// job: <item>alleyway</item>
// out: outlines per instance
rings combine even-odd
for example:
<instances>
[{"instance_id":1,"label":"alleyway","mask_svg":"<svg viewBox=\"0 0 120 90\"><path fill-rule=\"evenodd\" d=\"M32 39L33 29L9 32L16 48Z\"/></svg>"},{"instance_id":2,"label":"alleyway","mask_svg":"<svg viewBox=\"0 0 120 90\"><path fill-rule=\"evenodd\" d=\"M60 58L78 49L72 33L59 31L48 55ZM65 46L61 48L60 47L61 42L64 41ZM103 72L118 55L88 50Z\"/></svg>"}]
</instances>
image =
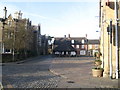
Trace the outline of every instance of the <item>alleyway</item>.
<instances>
[{"instance_id":1,"label":"alleyway","mask_svg":"<svg viewBox=\"0 0 120 90\"><path fill-rule=\"evenodd\" d=\"M92 76L91 69L94 65L93 64L94 58L90 57L57 57L45 56L43 57L39 57L29 60L23 62L15 63L9 63L4 65L3 68L3 83L4 87L8 88L96 88L100 88L104 87L109 88L117 87L118 82L116 81L118 80L113 80L101 78L93 78Z\"/></svg>"}]
</instances>

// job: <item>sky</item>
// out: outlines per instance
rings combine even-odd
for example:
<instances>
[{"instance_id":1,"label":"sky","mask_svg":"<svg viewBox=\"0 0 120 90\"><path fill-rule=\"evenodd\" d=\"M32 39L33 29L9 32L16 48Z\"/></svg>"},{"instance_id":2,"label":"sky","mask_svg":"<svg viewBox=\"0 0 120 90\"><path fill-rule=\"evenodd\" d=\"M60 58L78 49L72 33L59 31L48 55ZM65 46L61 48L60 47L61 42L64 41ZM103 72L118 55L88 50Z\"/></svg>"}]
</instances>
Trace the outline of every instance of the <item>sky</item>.
<instances>
[{"instance_id":1,"label":"sky","mask_svg":"<svg viewBox=\"0 0 120 90\"><path fill-rule=\"evenodd\" d=\"M3 9L6 5L7 9L7 15L12 14L13 18L15 12L21 10L21 11L23 14L23 18L29 18L32 22L33 25L37 25L40 24L41 26L41 34L44 35L44 34L56 37L64 37L64 35L66 35L70 34L72 38L73 37L85 37L87 33L87 37L90 39L98 39L99 37L99 32L95 32L98 31L99 31L99 2L95 1L96 2L92 2L89 0L75 1L77 0L72 1L68 0L66 2L62 1L59 2L55 1L47 2L49 1L39 1L33 0L35 1L30 0L25 2L25 0L24 1L22 0L18 2L15 2L14 0L10 0L12 1L0 2L0 17L3 17Z\"/></svg>"}]
</instances>

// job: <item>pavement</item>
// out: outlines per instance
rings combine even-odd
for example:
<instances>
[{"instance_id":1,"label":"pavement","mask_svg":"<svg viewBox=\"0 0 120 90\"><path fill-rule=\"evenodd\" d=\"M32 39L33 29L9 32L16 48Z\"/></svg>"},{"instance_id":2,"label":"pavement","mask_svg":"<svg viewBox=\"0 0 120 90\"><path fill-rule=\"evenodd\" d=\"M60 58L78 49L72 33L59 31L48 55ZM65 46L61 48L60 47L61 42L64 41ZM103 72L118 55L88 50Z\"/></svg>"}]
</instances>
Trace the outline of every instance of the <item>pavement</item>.
<instances>
[{"instance_id":1,"label":"pavement","mask_svg":"<svg viewBox=\"0 0 120 90\"><path fill-rule=\"evenodd\" d=\"M58 75L62 77L63 78L65 78L59 82L58 87L59 88L118 88L118 80L114 79L107 78L101 77L93 77L92 74L92 68L94 67L94 63L93 63L95 59L92 57L55 57L52 62L51 66L50 67L50 71L56 75Z\"/></svg>"}]
</instances>

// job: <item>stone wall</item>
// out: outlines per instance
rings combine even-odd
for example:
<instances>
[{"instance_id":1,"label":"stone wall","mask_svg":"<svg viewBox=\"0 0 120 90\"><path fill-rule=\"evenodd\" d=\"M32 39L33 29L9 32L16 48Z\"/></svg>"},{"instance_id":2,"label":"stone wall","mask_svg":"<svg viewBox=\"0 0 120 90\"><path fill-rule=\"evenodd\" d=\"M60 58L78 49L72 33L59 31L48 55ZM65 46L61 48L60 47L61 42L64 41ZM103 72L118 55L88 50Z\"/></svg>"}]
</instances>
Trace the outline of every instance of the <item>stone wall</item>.
<instances>
[{"instance_id":1,"label":"stone wall","mask_svg":"<svg viewBox=\"0 0 120 90\"><path fill-rule=\"evenodd\" d=\"M114 2L109 2L109 6L107 6L105 0L102 0L101 13L101 37L100 46L100 50L102 54L103 55L99 58L101 59L103 63L102 64L103 69L104 67L104 71L103 76L105 77L109 77L110 69L110 36L107 31L108 24L109 26L110 24L110 20L112 20L112 24L113 26L112 31L113 29L112 36L113 36L112 39L112 62L113 74L113 78L114 78L116 70L116 45L115 41L116 43L115 39L116 41L115 28L115 13L114 6ZM120 39L120 29L119 31L120 27L118 30L119 37ZM120 46L120 41L119 43L119 48Z\"/></svg>"}]
</instances>

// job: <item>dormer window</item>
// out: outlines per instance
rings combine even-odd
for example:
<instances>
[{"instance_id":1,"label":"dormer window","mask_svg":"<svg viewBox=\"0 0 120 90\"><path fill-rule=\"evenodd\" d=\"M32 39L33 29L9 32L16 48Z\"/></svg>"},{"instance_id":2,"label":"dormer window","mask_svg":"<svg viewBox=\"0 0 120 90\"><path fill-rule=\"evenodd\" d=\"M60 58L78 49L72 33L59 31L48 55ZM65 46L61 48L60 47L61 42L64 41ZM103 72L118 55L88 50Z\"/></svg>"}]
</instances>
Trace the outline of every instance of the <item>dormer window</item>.
<instances>
[{"instance_id":1,"label":"dormer window","mask_svg":"<svg viewBox=\"0 0 120 90\"><path fill-rule=\"evenodd\" d=\"M84 39L82 39L82 44L84 44Z\"/></svg>"},{"instance_id":2,"label":"dormer window","mask_svg":"<svg viewBox=\"0 0 120 90\"><path fill-rule=\"evenodd\" d=\"M74 47L74 45L71 46Z\"/></svg>"},{"instance_id":3,"label":"dormer window","mask_svg":"<svg viewBox=\"0 0 120 90\"><path fill-rule=\"evenodd\" d=\"M72 44L74 44L74 40L71 40Z\"/></svg>"}]
</instances>

